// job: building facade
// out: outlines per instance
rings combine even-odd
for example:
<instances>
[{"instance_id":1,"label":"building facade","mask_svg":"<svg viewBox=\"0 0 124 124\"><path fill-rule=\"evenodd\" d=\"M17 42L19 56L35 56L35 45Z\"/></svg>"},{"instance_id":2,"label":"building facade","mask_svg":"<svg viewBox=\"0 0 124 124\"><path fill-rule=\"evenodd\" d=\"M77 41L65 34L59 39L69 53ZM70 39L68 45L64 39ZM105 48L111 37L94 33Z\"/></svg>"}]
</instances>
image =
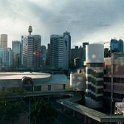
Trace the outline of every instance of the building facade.
<instances>
[{"instance_id":1,"label":"building facade","mask_svg":"<svg viewBox=\"0 0 124 124\"><path fill-rule=\"evenodd\" d=\"M3 68L7 68L12 66L12 52L11 48L0 48L0 67Z\"/></svg>"},{"instance_id":2,"label":"building facade","mask_svg":"<svg viewBox=\"0 0 124 124\"><path fill-rule=\"evenodd\" d=\"M123 40L120 39L120 40L115 39L111 39L110 46L110 52L113 53L115 52L119 52L123 53Z\"/></svg>"},{"instance_id":3,"label":"building facade","mask_svg":"<svg viewBox=\"0 0 124 124\"><path fill-rule=\"evenodd\" d=\"M113 57L107 58L104 59L105 63L105 67L104 80L104 97L106 101L107 99L107 101L112 99L113 102L118 102L119 100L119 102L123 100L124 96L124 54L120 53L115 53L111 56Z\"/></svg>"},{"instance_id":4,"label":"building facade","mask_svg":"<svg viewBox=\"0 0 124 124\"><path fill-rule=\"evenodd\" d=\"M83 63L83 48L81 47L75 46L75 48L72 48L71 51L71 68L77 68L82 67ZM77 63L76 64L76 62L77 62Z\"/></svg>"},{"instance_id":5,"label":"building facade","mask_svg":"<svg viewBox=\"0 0 124 124\"><path fill-rule=\"evenodd\" d=\"M47 53L46 46L42 45L41 48L41 65L43 68L46 64L46 57Z\"/></svg>"},{"instance_id":6,"label":"building facade","mask_svg":"<svg viewBox=\"0 0 124 124\"><path fill-rule=\"evenodd\" d=\"M52 63L50 61L51 59L50 60L51 56L50 58L51 50L50 44L47 45L47 49L46 62L46 66L50 68L50 64Z\"/></svg>"},{"instance_id":7,"label":"building facade","mask_svg":"<svg viewBox=\"0 0 124 124\"><path fill-rule=\"evenodd\" d=\"M65 33L62 34L64 35L51 35L50 40L50 51L49 49L50 53L50 63L51 69L58 70L68 70L69 68L70 61L70 57L71 41L71 37L69 32L65 32Z\"/></svg>"},{"instance_id":8,"label":"building facade","mask_svg":"<svg viewBox=\"0 0 124 124\"><path fill-rule=\"evenodd\" d=\"M84 61L86 61L86 45L90 44L88 42L84 42L83 44L83 48L81 45L80 47L76 46L74 47L76 48L72 48L71 51L71 66L69 67L74 68L79 68L84 66ZM77 61L77 65L76 63Z\"/></svg>"},{"instance_id":9,"label":"building facade","mask_svg":"<svg viewBox=\"0 0 124 124\"><path fill-rule=\"evenodd\" d=\"M31 69L35 69L33 70L38 69L40 68L41 48L41 36L39 35L29 35L27 36L22 36L21 43L22 41L22 58L21 56L22 60L22 65L26 68Z\"/></svg>"},{"instance_id":10,"label":"building facade","mask_svg":"<svg viewBox=\"0 0 124 124\"><path fill-rule=\"evenodd\" d=\"M7 48L8 41L8 37L7 34L1 34L0 37L0 48Z\"/></svg>"},{"instance_id":11,"label":"building facade","mask_svg":"<svg viewBox=\"0 0 124 124\"><path fill-rule=\"evenodd\" d=\"M15 67L19 67L21 64L21 42L19 41L12 41L12 45L13 57L13 66Z\"/></svg>"},{"instance_id":12,"label":"building facade","mask_svg":"<svg viewBox=\"0 0 124 124\"><path fill-rule=\"evenodd\" d=\"M101 44L88 44L90 45L86 46L86 89L85 102L88 107L97 108L98 108L102 107L103 103L103 85L104 81L103 83L104 71L104 46Z\"/></svg>"}]
</instances>

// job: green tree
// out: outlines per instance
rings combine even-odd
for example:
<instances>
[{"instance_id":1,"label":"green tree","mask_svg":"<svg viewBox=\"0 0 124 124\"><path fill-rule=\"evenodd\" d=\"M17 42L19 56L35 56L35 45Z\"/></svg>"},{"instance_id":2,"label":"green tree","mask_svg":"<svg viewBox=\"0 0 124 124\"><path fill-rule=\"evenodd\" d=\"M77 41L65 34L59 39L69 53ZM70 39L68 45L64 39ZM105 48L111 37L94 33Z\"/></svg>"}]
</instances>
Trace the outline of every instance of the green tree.
<instances>
[{"instance_id":1,"label":"green tree","mask_svg":"<svg viewBox=\"0 0 124 124\"><path fill-rule=\"evenodd\" d=\"M36 101L38 102L34 102L32 108L32 110L30 114L30 120L32 123L33 124L52 124L52 123L55 119L57 117L57 113L56 109L52 107L50 103L43 101Z\"/></svg>"},{"instance_id":2,"label":"green tree","mask_svg":"<svg viewBox=\"0 0 124 124\"><path fill-rule=\"evenodd\" d=\"M26 112L25 111L24 106L24 102L20 101L9 101L6 99L1 99L0 102L0 119L1 121L5 121L5 120L9 121L13 124L14 124L15 120L19 118L19 114L22 113Z\"/></svg>"}]
</instances>

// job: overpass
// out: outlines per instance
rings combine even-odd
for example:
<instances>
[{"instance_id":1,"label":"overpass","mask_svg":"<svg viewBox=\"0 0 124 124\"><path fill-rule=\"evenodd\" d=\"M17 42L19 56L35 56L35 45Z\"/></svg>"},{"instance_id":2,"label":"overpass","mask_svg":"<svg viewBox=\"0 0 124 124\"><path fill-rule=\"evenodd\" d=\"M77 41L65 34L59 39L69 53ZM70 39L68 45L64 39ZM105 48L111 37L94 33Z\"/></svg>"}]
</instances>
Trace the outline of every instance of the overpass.
<instances>
[{"instance_id":1,"label":"overpass","mask_svg":"<svg viewBox=\"0 0 124 124\"><path fill-rule=\"evenodd\" d=\"M103 123L110 122L120 122L120 123L124 122L124 116L122 115L108 115L104 113L98 111L91 108L86 107L86 106L75 103L80 100L81 100L81 96L77 95L75 95L71 98L67 99L63 99L56 101L66 107L71 109L82 114L83 115L84 115L89 118L90 118L99 122L105 122Z\"/></svg>"},{"instance_id":2,"label":"overpass","mask_svg":"<svg viewBox=\"0 0 124 124\"><path fill-rule=\"evenodd\" d=\"M48 91L42 92L44 91L40 92L31 92L21 93L17 94L17 93L10 94L6 95L8 94L2 95L1 93L0 98L23 98L30 97L45 96L56 95L60 96L65 95L72 96L71 98L63 99L58 100L57 102L64 106L82 114L83 115L84 115L89 118L90 118L99 122L124 122L124 116L122 115L108 115L104 113L97 111L91 108L89 108L83 105L81 105L77 103L75 103L83 98L78 94L73 95L74 92L70 90L60 90L62 91L58 90L60 91Z\"/></svg>"}]
</instances>

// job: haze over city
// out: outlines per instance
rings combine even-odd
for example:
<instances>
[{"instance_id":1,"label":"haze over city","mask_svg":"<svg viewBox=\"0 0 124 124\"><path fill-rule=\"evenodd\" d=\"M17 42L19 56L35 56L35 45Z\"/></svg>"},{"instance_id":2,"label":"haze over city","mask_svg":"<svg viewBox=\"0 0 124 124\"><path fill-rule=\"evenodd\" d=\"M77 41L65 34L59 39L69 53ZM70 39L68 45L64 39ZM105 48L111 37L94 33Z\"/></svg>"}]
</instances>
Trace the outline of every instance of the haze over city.
<instances>
[{"instance_id":1,"label":"haze over city","mask_svg":"<svg viewBox=\"0 0 124 124\"><path fill-rule=\"evenodd\" d=\"M96 0L64 0L60 1L56 0L11 0L13 1L7 0L1 0L0 3L0 13L1 17L0 22L0 33L3 33L8 34L8 46L11 47L11 44L12 40L19 40L21 39L21 35L28 35L27 28L30 24L34 27L33 30L33 34L38 34L42 36L42 44L46 45L49 41L51 33L52 34L60 34L66 30L70 32L72 37L72 46L78 45L82 45L82 42L103 42L110 41L111 38L122 38L123 40L124 34L124 22L123 24L124 15L123 11L124 9L123 4L124 6L124 1L122 0L106 0L102 1Z\"/></svg>"}]
</instances>

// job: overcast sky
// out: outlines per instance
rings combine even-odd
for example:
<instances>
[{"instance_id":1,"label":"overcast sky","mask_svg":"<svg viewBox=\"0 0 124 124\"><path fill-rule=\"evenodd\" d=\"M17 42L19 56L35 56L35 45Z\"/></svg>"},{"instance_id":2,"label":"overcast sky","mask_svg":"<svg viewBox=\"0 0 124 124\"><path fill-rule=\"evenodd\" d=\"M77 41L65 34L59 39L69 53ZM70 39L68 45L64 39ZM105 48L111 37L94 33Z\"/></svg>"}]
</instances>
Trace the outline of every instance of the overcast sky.
<instances>
[{"instance_id":1,"label":"overcast sky","mask_svg":"<svg viewBox=\"0 0 124 124\"><path fill-rule=\"evenodd\" d=\"M71 33L72 39L72 46L78 45L82 45L82 42L105 42L110 41L111 38L120 38L124 39L124 0L0 0L0 34L4 33L8 34L9 46L10 48L12 40L19 40L21 39L21 35L26 35L28 34L27 30L29 25L32 25L33 29L33 33L31 34L40 34L42 38L42 45L48 45L46 44L50 42L50 35L53 34L61 34L65 31L69 31Z\"/></svg>"}]
</instances>

